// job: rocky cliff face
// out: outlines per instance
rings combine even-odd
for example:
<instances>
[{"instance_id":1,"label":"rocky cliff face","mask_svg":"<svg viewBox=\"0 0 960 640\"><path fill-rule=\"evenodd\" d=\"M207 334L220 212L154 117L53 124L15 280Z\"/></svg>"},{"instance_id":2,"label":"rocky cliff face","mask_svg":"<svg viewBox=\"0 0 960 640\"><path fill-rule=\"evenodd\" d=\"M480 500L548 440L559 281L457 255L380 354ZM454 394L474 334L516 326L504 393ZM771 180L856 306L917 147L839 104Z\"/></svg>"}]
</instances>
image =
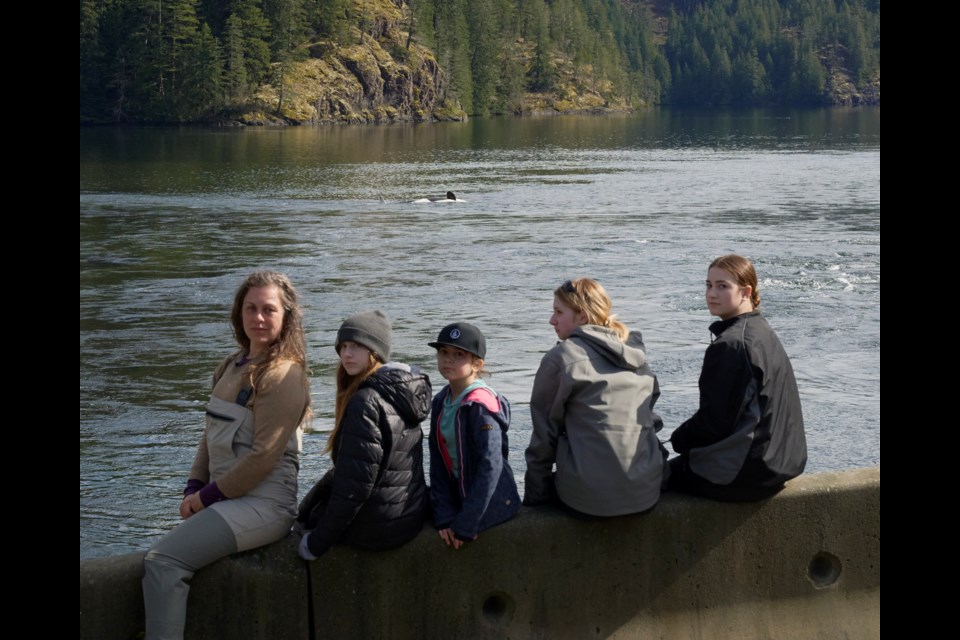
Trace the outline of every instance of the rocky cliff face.
<instances>
[{"instance_id":1,"label":"rocky cliff face","mask_svg":"<svg viewBox=\"0 0 960 640\"><path fill-rule=\"evenodd\" d=\"M275 84L262 87L255 98L261 109L240 119L247 123L284 121L296 124L338 123L381 123L403 121L421 121L435 118L447 83L446 75L429 52L415 44L411 45L407 62L398 62L373 39L365 38L363 44L337 48L314 45L310 59L289 64L284 73L284 82L282 88Z\"/></svg>"},{"instance_id":2,"label":"rocky cliff face","mask_svg":"<svg viewBox=\"0 0 960 640\"><path fill-rule=\"evenodd\" d=\"M374 124L436 120L464 120L468 116L460 104L447 98L448 76L431 51L415 43L406 46L387 34L382 41L364 35L362 44L338 46L328 43L311 44L309 59L287 64L282 73L283 82L262 86L255 98L256 108L237 118L243 124L276 124L365 123ZM558 71L557 92L544 94L525 92L511 111L519 115L570 113L600 113L631 110L633 107L608 80L600 87L590 86L589 71L574 66L570 60L558 55L553 62ZM521 41L517 45L519 50L526 44Z\"/></svg>"},{"instance_id":3,"label":"rocky cliff face","mask_svg":"<svg viewBox=\"0 0 960 640\"><path fill-rule=\"evenodd\" d=\"M274 82L261 87L255 98L256 108L240 116L238 120L246 124L382 123L466 118L466 114L459 105L445 102L448 79L432 52L414 41L409 43L400 7L387 0L375 0L364 5L368 13L363 32L355 28L349 38L350 46L320 39L305 46L304 59L274 65Z\"/></svg>"},{"instance_id":4,"label":"rocky cliff face","mask_svg":"<svg viewBox=\"0 0 960 640\"><path fill-rule=\"evenodd\" d=\"M844 65L844 53L840 45L824 48L820 53L820 60L827 71L826 86L827 93L830 97L832 104L848 106L879 106L881 102L881 80L879 72L874 77L866 79L858 83L851 75L849 71Z\"/></svg>"},{"instance_id":5,"label":"rocky cliff face","mask_svg":"<svg viewBox=\"0 0 960 640\"><path fill-rule=\"evenodd\" d=\"M408 6L389 0L362 0L366 17L363 32L357 26L345 39L349 44L320 39L305 45L298 60L274 64L273 81L260 87L250 108L233 118L244 124L390 123L435 120L464 120L468 115L458 102L447 97L449 78L431 51L408 37L409 15L401 11ZM514 114L595 113L629 110L633 107L608 80L602 88L590 82L591 69L578 67L564 53L556 52L551 61L557 71L557 92L547 94L522 92L509 108ZM534 44L519 38L513 46L521 69L532 64Z\"/></svg>"}]
</instances>

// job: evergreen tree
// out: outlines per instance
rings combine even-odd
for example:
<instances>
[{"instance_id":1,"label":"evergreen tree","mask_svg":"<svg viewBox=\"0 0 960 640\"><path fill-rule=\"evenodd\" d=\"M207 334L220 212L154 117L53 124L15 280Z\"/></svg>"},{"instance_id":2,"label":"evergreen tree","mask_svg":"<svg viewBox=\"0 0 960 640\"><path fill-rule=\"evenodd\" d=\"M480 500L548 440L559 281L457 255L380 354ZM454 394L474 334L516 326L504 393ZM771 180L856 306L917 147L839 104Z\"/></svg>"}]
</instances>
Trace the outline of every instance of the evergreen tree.
<instances>
[{"instance_id":1,"label":"evergreen tree","mask_svg":"<svg viewBox=\"0 0 960 640\"><path fill-rule=\"evenodd\" d=\"M219 38L226 32L226 22L232 12L231 4L232 0L198 0L196 7L196 14L201 24L206 23L210 28L213 36Z\"/></svg>"},{"instance_id":2,"label":"evergreen tree","mask_svg":"<svg viewBox=\"0 0 960 640\"><path fill-rule=\"evenodd\" d=\"M314 32L317 36L329 38L338 43L345 43L347 38L352 3L348 0L306 0L304 7L306 17Z\"/></svg>"},{"instance_id":3,"label":"evergreen tree","mask_svg":"<svg viewBox=\"0 0 960 640\"><path fill-rule=\"evenodd\" d=\"M776 102L784 102L786 97L791 91L791 86L794 80L794 64L798 57L798 43L796 39L785 34L780 34L768 50L765 66L766 74L769 80L771 91L771 95Z\"/></svg>"},{"instance_id":4,"label":"evergreen tree","mask_svg":"<svg viewBox=\"0 0 960 640\"><path fill-rule=\"evenodd\" d=\"M733 74L731 61L725 49L720 48L719 44L715 44L710 59L711 73L709 77L709 92L708 103L714 105L722 105L729 104L730 100L729 96L731 80Z\"/></svg>"},{"instance_id":5,"label":"evergreen tree","mask_svg":"<svg viewBox=\"0 0 960 640\"><path fill-rule=\"evenodd\" d=\"M270 70L270 49L268 43L270 36L270 24L262 12L257 0L232 0L231 9L231 15L236 16L242 29L243 39L244 62L246 67L246 79L249 85L257 86L268 78Z\"/></svg>"},{"instance_id":6,"label":"evergreen tree","mask_svg":"<svg viewBox=\"0 0 960 640\"><path fill-rule=\"evenodd\" d=\"M273 62L272 83L279 93L275 112L281 116L287 89L287 73L290 65L304 55L297 48L306 40L305 27L306 23L303 0L264 0L265 16L271 25L271 55Z\"/></svg>"},{"instance_id":7,"label":"evergreen tree","mask_svg":"<svg viewBox=\"0 0 960 640\"><path fill-rule=\"evenodd\" d=\"M436 49L435 32L435 17L434 0L409 0L410 10L408 32L407 49L414 40L428 49Z\"/></svg>"},{"instance_id":8,"label":"evergreen tree","mask_svg":"<svg viewBox=\"0 0 960 640\"><path fill-rule=\"evenodd\" d=\"M760 62L755 48L751 53L741 53L734 62L731 80L731 95L733 104L743 105L762 104L766 99L766 73L763 66Z\"/></svg>"},{"instance_id":9,"label":"evergreen tree","mask_svg":"<svg viewBox=\"0 0 960 640\"><path fill-rule=\"evenodd\" d=\"M590 44L593 38L589 34L585 15L582 7L577 5L573 0L555 0L550 10L550 34L555 47L578 63L587 63L590 52Z\"/></svg>"},{"instance_id":10,"label":"evergreen tree","mask_svg":"<svg viewBox=\"0 0 960 640\"><path fill-rule=\"evenodd\" d=\"M193 51L192 61L184 87L189 91L190 115L195 118L216 112L223 103L222 80L224 70L220 47L209 26L204 22L199 32L197 44Z\"/></svg>"},{"instance_id":11,"label":"evergreen tree","mask_svg":"<svg viewBox=\"0 0 960 640\"><path fill-rule=\"evenodd\" d=\"M462 109L468 113L473 113L473 81L471 71L471 54L470 31L467 25L465 14L466 0L435 0L434 13L435 35L438 61L447 72L450 80L446 98L459 103Z\"/></svg>"},{"instance_id":12,"label":"evergreen tree","mask_svg":"<svg viewBox=\"0 0 960 640\"><path fill-rule=\"evenodd\" d=\"M270 50L272 58L275 62L282 58L288 59L298 46L304 43L307 37L306 20L306 13L304 7L304 0L263 0L264 16L269 24L270 32Z\"/></svg>"},{"instance_id":13,"label":"evergreen tree","mask_svg":"<svg viewBox=\"0 0 960 640\"><path fill-rule=\"evenodd\" d=\"M711 72L710 60L700 43L699 39L695 35L689 47L689 56L687 80L691 85L688 90L690 94L692 102L698 104L708 104L711 96L710 76Z\"/></svg>"},{"instance_id":14,"label":"evergreen tree","mask_svg":"<svg viewBox=\"0 0 960 640\"><path fill-rule=\"evenodd\" d=\"M244 52L244 39L242 19L236 14L231 14L227 20L224 38L225 69L224 84L224 91L227 103L234 104L240 103L246 95L247 83L247 70Z\"/></svg>"},{"instance_id":15,"label":"evergreen tree","mask_svg":"<svg viewBox=\"0 0 960 640\"><path fill-rule=\"evenodd\" d=\"M472 92L473 114L488 114L495 108L496 100L497 76L500 71L503 57L502 48L500 15L497 11L495 0L474 0L465 7L469 13L467 17L471 47L470 68L472 79Z\"/></svg>"},{"instance_id":16,"label":"evergreen tree","mask_svg":"<svg viewBox=\"0 0 960 640\"><path fill-rule=\"evenodd\" d=\"M79 79L80 89L80 109L81 117L87 116L94 117L103 109L103 95L99 89L104 85L104 53L101 47L100 36L100 13L96 0L81 0L80 7L80 75Z\"/></svg>"},{"instance_id":17,"label":"evergreen tree","mask_svg":"<svg viewBox=\"0 0 960 640\"><path fill-rule=\"evenodd\" d=\"M498 93L505 112L518 115L524 113L524 98L526 90L526 73L520 61L519 47L514 43L507 47L500 82L498 86Z\"/></svg>"},{"instance_id":18,"label":"evergreen tree","mask_svg":"<svg viewBox=\"0 0 960 640\"><path fill-rule=\"evenodd\" d=\"M791 76L790 90L789 97L791 102L797 104L821 104L824 100L824 92L826 81L826 74L815 53L809 48L805 48L800 54Z\"/></svg>"},{"instance_id":19,"label":"evergreen tree","mask_svg":"<svg viewBox=\"0 0 960 640\"><path fill-rule=\"evenodd\" d=\"M528 86L531 91L540 92L546 92L553 88L555 80L555 71L551 58L551 44L549 33L548 11L546 5L540 0L532 0L529 4L529 23L528 28L534 44L534 51L532 64L528 76Z\"/></svg>"},{"instance_id":20,"label":"evergreen tree","mask_svg":"<svg viewBox=\"0 0 960 640\"><path fill-rule=\"evenodd\" d=\"M669 63L666 57L662 55L658 55L654 57L651 65L652 69L652 77L656 84L651 87L656 90L656 95L650 97L653 102L658 103L662 101L664 95L668 95L672 91L673 79L670 70Z\"/></svg>"},{"instance_id":21,"label":"evergreen tree","mask_svg":"<svg viewBox=\"0 0 960 640\"><path fill-rule=\"evenodd\" d=\"M116 119L125 119L128 115L148 120L161 120L171 112L169 95L170 91L163 27L163 16L161 4L154 0L135 0L126 6L122 22L130 27L125 40L118 49L113 62L113 86L123 96L122 105L115 105L113 109Z\"/></svg>"},{"instance_id":22,"label":"evergreen tree","mask_svg":"<svg viewBox=\"0 0 960 640\"><path fill-rule=\"evenodd\" d=\"M177 121L193 116L193 98L190 94L186 77L195 58L195 48L199 46L198 20L196 14L196 0L165 0L164 19L163 30L162 67L167 75L168 84L162 112L173 115Z\"/></svg>"}]
</instances>

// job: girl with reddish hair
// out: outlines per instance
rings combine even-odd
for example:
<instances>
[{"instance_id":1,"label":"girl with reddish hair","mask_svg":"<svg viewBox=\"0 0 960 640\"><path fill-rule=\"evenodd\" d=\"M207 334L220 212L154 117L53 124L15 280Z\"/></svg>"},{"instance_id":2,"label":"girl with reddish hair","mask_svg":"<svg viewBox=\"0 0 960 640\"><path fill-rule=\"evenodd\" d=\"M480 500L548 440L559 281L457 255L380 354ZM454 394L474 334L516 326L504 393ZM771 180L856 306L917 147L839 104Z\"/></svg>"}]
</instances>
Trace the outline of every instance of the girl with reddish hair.
<instances>
[{"instance_id":1,"label":"girl with reddish hair","mask_svg":"<svg viewBox=\"0 0 960 640\"><path fill-rule=\"evenodd\" d=\"M679 456L672 459L669 488L723 501L750 501L769 497L783 488L784 482L799 475L804 470L807 454L802 413L797 385L791 363L777 336L759 310L760 298L755 268L745 257L730 254L715 259L708 267L705 296L709 312L720 319L709 326L714 342L707 348L699 381L700 399L698 411L671 434L671 444Z\"/></svg>"}]
</instances>

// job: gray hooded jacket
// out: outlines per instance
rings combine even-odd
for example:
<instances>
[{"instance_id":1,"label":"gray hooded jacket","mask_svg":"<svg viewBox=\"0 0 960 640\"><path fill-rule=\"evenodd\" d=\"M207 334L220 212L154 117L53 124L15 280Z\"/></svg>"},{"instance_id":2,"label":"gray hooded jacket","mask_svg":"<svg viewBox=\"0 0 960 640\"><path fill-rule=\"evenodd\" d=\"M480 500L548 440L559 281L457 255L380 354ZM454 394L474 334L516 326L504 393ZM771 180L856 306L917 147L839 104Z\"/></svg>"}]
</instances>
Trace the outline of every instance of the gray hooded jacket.
<instances>
[{"instance_id":1,"label":"gray hooded jacket","mask_svg":"<svg viewBox=\"0 0 960 640\"><path fill-rule=\"evenodd\" d=\"M534 505L550 501L551 468L556 464L555 489L560 501L576 510L590 515L613 516L644 511L654 506L659 499L664 462L656 435L663 422L652 409L660 393L657 380L647 363L641 333L632 331L625 343L619 341L614 330L594 325L585 325L576 329L567 340L560 342L543 357L536 376L530 401L533 431L526 453L525 504Z\"/></svg>"}]
</instances>

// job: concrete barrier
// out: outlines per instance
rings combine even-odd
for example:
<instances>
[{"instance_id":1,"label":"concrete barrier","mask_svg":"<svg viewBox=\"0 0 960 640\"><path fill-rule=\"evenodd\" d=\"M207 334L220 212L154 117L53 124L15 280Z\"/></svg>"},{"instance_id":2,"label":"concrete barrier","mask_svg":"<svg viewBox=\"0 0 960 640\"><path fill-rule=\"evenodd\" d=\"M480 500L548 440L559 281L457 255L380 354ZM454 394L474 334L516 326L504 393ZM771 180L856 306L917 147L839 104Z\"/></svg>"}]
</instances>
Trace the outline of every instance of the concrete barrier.
<instances>
[{"instance_id":1,"label":"concrete barrier","mask_svg":"<svg viewBox=\"0 0 960 640\"><path fill-rule=\"evenodd\" d=\"M800 477L772 500L732 505L667 492L651 514L582 522L551 508L523 509L517 519L482 534L479 540L457 551L444 547L431 527L405 547L387 552L362 552L339 546L309 566L297 559L293 536L268 547L227 558L197 573L188 610L188 638L392 638L484 639L489 638L680 638L872 639L880 637L880 469L872 468ZM81 638L128 640L143 629L140 584L142 553L81 562Z\"/></svg>"}]
</instances>

